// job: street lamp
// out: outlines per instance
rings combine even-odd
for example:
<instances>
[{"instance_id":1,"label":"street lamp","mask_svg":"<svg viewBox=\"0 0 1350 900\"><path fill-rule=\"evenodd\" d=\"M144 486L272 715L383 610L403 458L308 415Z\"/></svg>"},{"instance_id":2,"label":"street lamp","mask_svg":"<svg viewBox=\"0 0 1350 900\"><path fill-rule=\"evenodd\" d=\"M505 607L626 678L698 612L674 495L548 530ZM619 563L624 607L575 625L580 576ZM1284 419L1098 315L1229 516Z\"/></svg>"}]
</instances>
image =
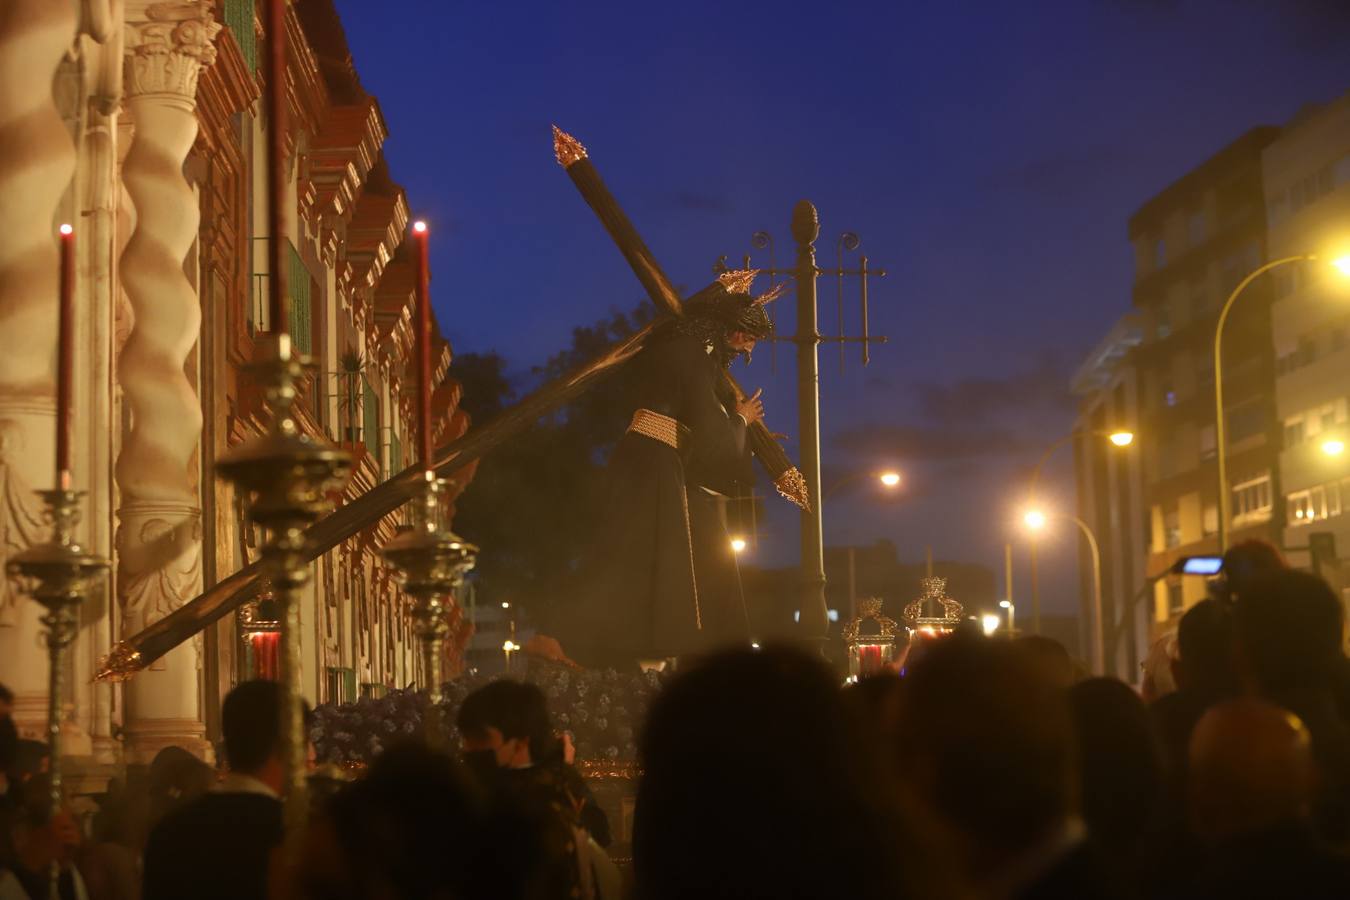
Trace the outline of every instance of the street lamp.
<instances>
[{"instance_id":1,"label":"street lamp","mask_svg":"<svg viewBox=\"0 0 1350 900\"><path fill-rule=\"evenodd\" d=\"M984 614L981 618L981 625L986 636L992 636L997 630L1001 622L1001 617L995 613Z\"/></svg>"},{"instance_id":2,"label":"street lamp","mask_svg":"<svg viewBox=\"0 0 1350 900\"><path fill-rule=\"evenodd\" d=\"M1050 444L1042 454L1035 467L1031 478L1028 502L1034 512L1038 502L1036 494L1044 465L1054 453L1077 437L1087 435L1106 438L1113 447L1123 449L1133 446L1136 435L1131 429L1109 429L1074 430ZM1039 634L1041 630L1037 555L1037 545L1033 538L1030 549L1030 576L1033 632ZM1039 530L1046 523L1042 515L1039 525L1026 522L1033 531Z\"/></svg>"},{"instance_id":3,"label":"street lamp","mask_svg":"<svg viewBox=\"0 0 1350 900\"><path fill-rule=\"evenodd\" d=\"M1223 306L1217 322L1214 340L1214 369L1216 426L1216 450L1218 473L1218 537L1220 554L1227 551L1231 517L1231 497L1228 486L1227 471L1226 420L1224 409L1222 369L1222 341L1224 328L1231 309L1243 290L1258 277L1273 269L1289 263L1318 261L1316 254L1302 254L1273 260L1257 268L1236 285ZM1330 265L1342 275L1350 276L1350 256L1341 256L1330 260Z\"/></svg>"},{"instance_id":4,"label":"street lamp","mask_svg":"<svg viewBox=\"0 0 1350 900\"><path fill-rule=\"evenodd\" d=\"M1103 614L1101 560L1099 544L1093 531L1088 524L1076 515L1057 513L1055 517L1069 521L1076 525L1089 545L1093 567L1093 607L1092 648L1094 671L1101 674L1105 669L1103 634ZM1024 516L1024 523L1033 532L1043 530L1049 522L1049 515L1038 509L1031 509Z\"/></svg>"},{"instance_id":5,"label":"street lamp","mask_svg":"<svg viewBox=\"0 0 1350 900\"><path fill-rule=\"evenodd\" d=\"M1345 442L1340 439L1328 439L1321 446L1322 452L1328 456L1340 456L1345 452L1346 446Z\"/></svg>"},{"instance_id":6,"label":"street lamp","mask_svg":"<svg viewBox=\"0 0 1350 900\"><path fill-rule=\"evenodd\" d=\"M999 606L1007 611L1007 627L1010 634L1014 633L1015 627L1015 606L1011 600L1005 599L999 602Z\"/></svg>"},{"instance_id":7,"label":"street lamp","mask_svg":"<svg viewBox=\"0 0 1350 900\"><path fill-rule=\"evenodd\" d=\"M747 543L745 539L741 537L733 537L730 541L730 546L734 554L741 554L747 549Z\"/></svg>"},{"instance_id":8,"label":"street lamp","mask_svg":"<svg viewBox=\"0 0 1350 900\"><path fill-rule=\"evenodd\" d=\"M903 481L901 473L893 469L885 469L879 472L864 470L853 473L835 482L823 495L823 500L827 500L841 488L855 482L874 476L880 485L889 491L896 489ZM855 617L857 604L856 591L856 548L851 544L847 547L849 612L850 620Z\"/></svg>"},{"instance_id":9,"label":"street lamp","mask_svg":"<svg viewBox=\"0 0 1350 900\"><path fill-rule=\"evenodd\" d=\"M887 469L879 472L867 470L852 473L837 481L823 492L823 500L827 500L839 490L844 487L864 479L875 477L878 483L888 489L893 489L899 486L903 480L901 475L897 470Z\"/></svg>"}]
</instances>

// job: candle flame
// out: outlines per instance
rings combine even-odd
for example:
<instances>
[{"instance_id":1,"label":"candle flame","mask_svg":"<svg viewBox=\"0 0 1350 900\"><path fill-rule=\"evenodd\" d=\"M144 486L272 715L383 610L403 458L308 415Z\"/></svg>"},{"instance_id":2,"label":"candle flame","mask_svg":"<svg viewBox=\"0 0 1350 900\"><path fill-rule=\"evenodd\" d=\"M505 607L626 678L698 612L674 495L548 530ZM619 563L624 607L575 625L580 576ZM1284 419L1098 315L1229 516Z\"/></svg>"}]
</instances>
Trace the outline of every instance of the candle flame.
<instances>
[{"instance_id":1,"label":"candle flame","mask_svg":"<svg viewBox=\"0 0 1350 900\"><path fill-rule=\"evenodd\" d=\"M428 227L425 221L419 220L413 223L413 231L420 234L427 232Z\"/></svg>"},{"instance_id":2,"label":"candle flame","mask_svg":"<svg viewBox=\"0 0 1350 900\"><path fill-rule=\"evenodd\" d=\"M63 235L69 235L73 234L73 227L68 223L64 223L59 226L59 232Z\"/></svg>"}]
</instances>

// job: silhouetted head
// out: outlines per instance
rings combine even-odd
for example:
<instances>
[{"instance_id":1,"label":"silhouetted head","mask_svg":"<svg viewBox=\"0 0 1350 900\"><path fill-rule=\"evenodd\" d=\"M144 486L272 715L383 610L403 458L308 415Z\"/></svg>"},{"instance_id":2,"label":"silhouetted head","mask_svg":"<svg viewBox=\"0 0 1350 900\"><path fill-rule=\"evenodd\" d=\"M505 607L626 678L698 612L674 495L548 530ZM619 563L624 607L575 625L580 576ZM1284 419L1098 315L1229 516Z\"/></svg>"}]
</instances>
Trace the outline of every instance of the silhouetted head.
<instances>
[{"instance_id":1,"label":"silhouetted head","mask_svg":"<svg viewBox=\"0 0 1350 900\"><path fill-rule=\"evenodd\" d=\"M1213 598L1200 601L1189 609L1179 620L1177 632L1177 657L1173 665L1173 672L1179 687L1201 696L1214 697L1230 695L1236 691L1237 685L1233 662L1233 634L1231 609Z\"/></svg>"},{"instance_id":2,"label":"silhouetted head","mask_svg":"<svg viewBox=\"0 0 1350 900\"><path fill-rule=\"evenodd\" d=\"M252 680L241 683L227 694L222 704L221 719L225 757L231 771L257 777L279 792L281 780L281 754L282 750L281 713L284 696L281 684L268 680ZM305 704L305 718L308 723L310 712Z\"/></svg>"},{"instance_id":3,"label":"silhouetted head","mask_svg":"<svg viewBox=\"0 0 1350 900\"><path fill-rule=\"evenodd\" d=\"M390 748L373 763L366 777L342 789L329 798L306 834L297 880L302 900L355 900L371 897L405 900L491 897L506 900L538 896L539 824L493 806L451 755L412 742Z\"/></svg>"},{"instance_id":4,"label":"silhouetted head","mask_svg":"<svg viewBox=\"0 0 1350 900\"><path fill-rule=\"evenodd\" d=\"M1214 583L1215 594L1223 602L1233 602L1246 590L1253 580L1265 574L1286 569L1286 564L1278 549L1268 542L1253 539L1237 543L1224 552L1221 575Z\"/></svg>"},{"instance_id":5,"label":"silhouetted head","mask_svg":"<svg viewBox=\"0 0 1350 900\"><path fill-rule=\"evenodd\" d=\"M638 892L649 900L706 898L811 898L895 896L898 887L891 871L896 855L851 759L859 751L836 682L819 662L793 651L767 649L761 652L737 651L714 656L679 675L654 699L640 746L643 771L634 826L633 849Z\"/></svg>"},{"instance_id":6,"label":"silhouetted head","mask_svg":"<svg viewBox=\"0 0 1350 900\"><path fill-rule=\"evenodd\" d=\"M493 751L498 767L529 765L556 754L557 746L544 695L535 684L500 678L469 694L459 707L456 721L465 753L475 753Z\"/></svg>"},{"instance_id":7,"label":"silhouetted head","mask_svg":"<svg viewBox=\"0 0 1350 900\"><path fill-rule=\"evenodd\" d=\"M902 690L897 763L916 796L948 830L965 868L977 878L987 877L1014 858L1047 840L1076 809L1076 774L1073 734L1065 691L1034 658L1012 644L956 635L940 643L907 673Z\"/></svg>"},{"instance_id":8,"label":"silhouetted head","mask_svg":"<svg viewBox=\"0 0 1350 900\"><path fill-rule=\"evenodd\" d=\"M1078 678L1073 659L1063 644L1056 640L1047 636L1033 634L1020 637L1014 641L1014 646L1034 664L1038 666L1045 676L1065 689L1070 688Z\"/></svg>"},{"instance_id":9,"label":"silhouetted head","mask_svg":"<svg viewBox=\"0 0 1350 900\"><path fill-rule=\"evenodd\" d=\"M1163 796L1164 777L1163 754L1147 709L1134 690L1114 678L1090 678L1074 686L1068 694L1078 745L1081 812L1091 832L1105 850L1118 855L1132 854L1157 821Z\"/></svg>"},{"instance_id":10,"label":"silhouetted head","mask_svg":"<svg viewBox=\"0 0 1350 900\"><path fill-rule=\"evenodd\" d=\"M1252 580L1237 598L1233 610L1236 656L1243 677L1256 690L1277 694L1311 688L1335 690L1343 669L1343 612L1338 598L1322 579L1307 573L1286 569L1264 574Z\"/></svg>"},{"instance_id":11,"label":"silhouetted head","mask_svg":"<svg viewBox=\"0 0 1350 900\"><path fill-rule=\"evenodd\" d=\"M1296 716L1264 700L1248 697L1225 701L1206 712L1194 730L1189 751L1188 803L1190 818L1197 835L1214 842L1300 819L1307 815L1313 792L1314 768L1310 735Z\"/></svg>"}]
</instances>

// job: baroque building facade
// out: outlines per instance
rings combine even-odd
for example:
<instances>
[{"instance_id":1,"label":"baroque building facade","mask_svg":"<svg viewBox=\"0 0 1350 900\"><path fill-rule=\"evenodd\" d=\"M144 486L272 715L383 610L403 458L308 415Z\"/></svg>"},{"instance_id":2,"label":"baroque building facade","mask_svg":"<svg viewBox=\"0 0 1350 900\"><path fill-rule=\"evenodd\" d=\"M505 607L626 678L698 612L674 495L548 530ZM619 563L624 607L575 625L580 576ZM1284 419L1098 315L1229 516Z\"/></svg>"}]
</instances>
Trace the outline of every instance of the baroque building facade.
<instances>
[{"instance_id":1,"label":"baroque building facade","mask_svg":"<svg viewBox=\"0 0 1350 900\"><path fill-rule=\"evenodd\" d=\"M249 366L268 328L264 149L271 124L262 117L260 56L267 46L254 0L10 0L0 19L0 231L0 537L5 558L46 536L35 491L53 486L59 223L73 223L77 239L74 483L86 493L82 540L114 562L107 583L88 601L72 660L73 697L63 728L71 754L97 766L146 761L170 743L209 753L223 693L238 679L268 672L276 656L266 599L213 624L123 685L92 683L95 662L114 642L160 619L257 556L258 543L230 486L215 477L216 460L263 429L268 414ZM313 364L296 411L304 429L343 446L354 456L354 475L339 502L351 501L411 462L415 384L412 325L416 285L409 203L381 153L388 132L378 102L360 86L332 0L295 0L287 10L287 248L291 333ZM304 688L311 702L345 701L414 682L414 651L405 606L378 551L399 526L395 512L314 562L314 587L302 607ZM16 721L33 735L45 722L46 663L37 606L6 583L0 590L0 679L16 692ZM443 444L468 430L458 387L448 376L451 348L438 332L433 342L435 440ZM473 471L455 480L462 491Z\"/></svg>"}]
</instances>

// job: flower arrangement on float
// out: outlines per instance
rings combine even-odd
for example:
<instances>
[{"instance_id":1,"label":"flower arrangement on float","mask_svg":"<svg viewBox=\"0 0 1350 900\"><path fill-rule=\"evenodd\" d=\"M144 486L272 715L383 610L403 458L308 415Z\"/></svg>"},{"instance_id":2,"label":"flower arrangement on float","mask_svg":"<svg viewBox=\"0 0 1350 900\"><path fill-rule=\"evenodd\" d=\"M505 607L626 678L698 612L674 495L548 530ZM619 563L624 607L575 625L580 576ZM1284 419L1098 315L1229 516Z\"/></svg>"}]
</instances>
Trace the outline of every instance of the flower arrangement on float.
<instances>
[{"instance_id":1,"label":"flower arrangement on float","mask_svg":"<svg viewBox=\"0 0 1350 900\"><path fill-rule=\"evenodd\" d=\"M636 761L636 735L651 700L664 681L660 673L627 674L612 670L584 670L548 664L532 667L524 679L537 684L545 694L555 726L570 735L579 763L602 767ZM388 746L420 732L425 705L425 694L411 690L396 690L379 697L365 697L350 704L325 704L316 708L310 735L319 761L354 769L368 764ZM468 694L500 676L471 671L444 686L441 708L444 722L453 724L460 704Z\"/></svg>"}]
</instances>

